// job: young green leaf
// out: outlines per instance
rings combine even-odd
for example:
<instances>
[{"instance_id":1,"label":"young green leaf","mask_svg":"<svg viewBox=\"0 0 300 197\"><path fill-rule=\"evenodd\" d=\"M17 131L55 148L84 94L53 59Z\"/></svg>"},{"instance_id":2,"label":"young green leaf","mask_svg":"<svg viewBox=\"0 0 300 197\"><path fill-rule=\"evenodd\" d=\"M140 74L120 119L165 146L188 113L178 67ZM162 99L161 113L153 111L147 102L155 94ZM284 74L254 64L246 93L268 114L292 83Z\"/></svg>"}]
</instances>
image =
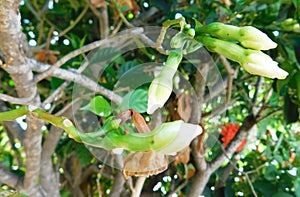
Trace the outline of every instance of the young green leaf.
<instances>
[{"instance_id":1,"label":"young green leaf","mask_svg":"<svg viewBox=\"0 0 300 197\"><path fill-rule=\"evenodd\" d=\"M139 113L143 113L147 111L148 92L144 89L137 89L133 91L132 91L125 95L125 96L120 107L121 110L132 109L133 109Z\"/></svg>"},{"instance_id":2,"label":"young green leaf","mask_svg":"<svg viewBox=\"0 0 300 197\"><path fill-rule=\"evenodd\" d=\"M88 104L81 108L81 110L86 110L90 111L95 114L103 117L107 117L111 114L112 110L110 105L106 100L104 97L100 96L95 96Z\"/></svg>"}]
</instances>

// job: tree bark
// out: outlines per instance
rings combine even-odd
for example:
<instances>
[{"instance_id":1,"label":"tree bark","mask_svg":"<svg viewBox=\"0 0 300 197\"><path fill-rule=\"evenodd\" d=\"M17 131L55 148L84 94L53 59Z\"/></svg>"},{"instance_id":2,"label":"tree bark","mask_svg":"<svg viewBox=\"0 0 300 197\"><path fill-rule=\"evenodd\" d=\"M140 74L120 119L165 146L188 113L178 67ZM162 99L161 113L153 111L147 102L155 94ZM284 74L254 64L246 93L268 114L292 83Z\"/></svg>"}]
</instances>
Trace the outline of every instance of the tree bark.
<instances>
[{"instance_id":1,"label":"tree bark","mask_svg":"<svg viewBox=\"0 0 300 197\"><path fill-rule=\"evenodd\" d=\"M35 95L30 103L34 104L36 106L40 106L41 102L39 97L37 94L37 88L33 78L33 73L29 64L26 60L27 60L25 51L26 41L22 32L21 22L21 18L19 10L19 5L20 1L16 0L2 0L0 6L0 48L2 52L5 63L2 68L8 72L13 81L19 97L30 97ZM26 169L25 176L22 182L18 182L14 187L24 194L31 196L44 196L46 195L42 188L37 185L40 172L40 167L42 135L41 128L43 126L43 122L36 119L28 115L27 120L27 129L25 133L24 145L26 156Z\"/></svg>"}]
</instances>

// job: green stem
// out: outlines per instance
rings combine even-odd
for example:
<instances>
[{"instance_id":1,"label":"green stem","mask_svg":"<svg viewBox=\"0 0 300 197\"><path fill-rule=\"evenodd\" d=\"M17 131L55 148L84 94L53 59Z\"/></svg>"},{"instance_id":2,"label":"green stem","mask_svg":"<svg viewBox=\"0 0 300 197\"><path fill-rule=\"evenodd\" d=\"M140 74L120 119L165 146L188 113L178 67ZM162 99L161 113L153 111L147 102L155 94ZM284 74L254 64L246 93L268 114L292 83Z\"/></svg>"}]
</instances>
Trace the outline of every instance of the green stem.
<instances>
[{"instance_id":1,"label":"green stem","mask_svg":"<svg viewBox=\"0 0 300 197\"><path fill-rule=\"evenodd\" d=\"M22 106L16 109L10 110L12 111L1 112L0 115L0 121L11 121L16 119L27 114L28 114L29 111L27 106Z\"/></svg>"},{"instance_id":2,"label":"green stem","mask_svg":"<svg viewBox=\"0 0 300 197\"><path fill-rule=\"evenodd\" d=\"M214 37L220 38L224 39L235 40L241 36L240 33L240 27L237 27L232 25L228 25L218 22L213 22L211 24L199 27L195 29L196 35L200 35L209 34Z\"/></svg>"},{"instance_id":3,"label":"green stem","mask_svg":"<svg viewBox=\"0 0 300 197\"><path fill-rule=\"evenodd\" d=\"M233 61L235 61L239 63L243 62L246 57L246 53L249 53L253 51L254 50L246 49L234 43L227 41L214 38L207 36L196 36L195 39L203 44L209 51L218 53Z\"/></svg>"},{"instance_id":4,"label":"green stem","mask_svg":"<svg viewBox=\"0 0 300 197\"><path fill-rule=\"evenodd\" d=\"M164 78L169 80L173 80L173 78L175 74L182 59L183 55L182 54L182 50L180 49L176 49L178 50L174 50L170 51L169 55L161 72L159 75L160 76Z\"/></svg>"},{"instance_id":5,"label":"green stem","mask_svg":"<svg viewBox=\"0 0 300 197\"><path fill-rule=\"evenodd\" d=\"M185 24L185 19L186 18L182 17L181 18L173 20L168 20L166 21L162 24L163 26L160 33L159 38L158 36L156 43L159 45L157 46L161 46L163 42L167 29L172 26L177 25L179 24L181 28L182 31L182 29Z\"/></svg>"},{"instance_id":6,"label":"green stem","mask_svg":"<svg viewBox=\"0 0 300 197\"><path fill-rule=\"evenodd\" d=\"M132 151L141 151L158 150L164 147L173 141L176 136L178 132L176 126L174 131L166 128L172 125L180 125L182 121L178 121L164 124L148 133L140 133L120 134L118 129L121 119L108 118L102 128L96 131L91 133L87 133L81 132L76 128L70 120L65 117L61 117L50 114L40 109L36 109L31 112L26 105L21 107L7 112L0 112L0 121L13 120L24 115L30 114L35 117L48 122L58 127L63 129L68 135L71 138L78 142L83 143L90 145L94 147L99 147L103 148L107 150L111 150L115 148L123 148ZM106 133L107 135L103 137Z\"/></svg>"}]
</instances>

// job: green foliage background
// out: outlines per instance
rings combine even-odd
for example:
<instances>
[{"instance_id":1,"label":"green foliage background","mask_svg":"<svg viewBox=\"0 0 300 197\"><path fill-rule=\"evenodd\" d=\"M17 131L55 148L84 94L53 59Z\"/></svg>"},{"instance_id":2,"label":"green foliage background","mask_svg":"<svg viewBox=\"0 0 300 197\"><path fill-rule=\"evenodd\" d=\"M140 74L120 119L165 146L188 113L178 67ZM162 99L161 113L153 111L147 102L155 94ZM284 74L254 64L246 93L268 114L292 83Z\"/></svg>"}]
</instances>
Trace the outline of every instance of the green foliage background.
<instances>
[{"instance_id":1,"label":"green foliage background","mask_svg":"<svg viewBox=\"0 0 300 197\"><path fill-rule=\"evenodd\" d=\"M203 118L203 122L208 133L207 144L215 144L208 147L207 159L211 160L222 151L222 141L211 136L219 136L219 126L226 123L242 123L251 108L260 104L268 93L272 95L266 102L268 117L257 125L257 136L251 137L250 145L242 152L227 179L224 187L217 187L216 185L224 168L217 170L210 179L205 190L204 196L253 196L253 189L260 196L284 197L295 196L300 197L300 132L299 117L300 95L300 26L300 0L268 0L252 1L248 0L224 1L202 0L188 1L181 0L167 1L148 0L150 1L136 1L140 8L139 16L132 17L132 11L124 13L130 23L140 26L161 26L164 21L174 18L176 14L181 14L193 25L195 18L203 24L218 21L239 26L254 26L266 33L278 44L277 48L267 52L284 69L290 73L284 81L264 79L248 74L242 69L238 69L237 77L234 81L232 99L239 99L234 106L212 120ZM55 57L60 58L72 51L92 42L101 39L100 34L99 19L95 13L89 9L75 26L62 36L56 37L64 30L72 25L87 5L87 1L83 0L53 1L53 8L49 10L42 0L31 0L29 5L27 1L22 1L20 8L21 10L23 31L30 43L35 41L37 46L32 46L33 56L38 54L43 50L55 51ZM54 163L59 170L61 182L68 182L61 187L61 196L72 196L72 189L67 174L74 177L95 166L100 169L105 169L109 175L114 175L114 171L105 166L91 155L83 145L74 142L63 135L56 149L53 159ZM153 56L157 60L164 60L165 56L152 49L140 49L116 56L112 55L113 60L98 83L109 89L113 89L117 82L126 71L142 62L151 62ZM160 175L151 177L146 182L144 186L144 192L165 196L189 178L187 174L193 171L193 160L186 165L181 164L176 166L172 164L169 170ZM6 134L5 129L1 124L0 129L0 160L2 164L16 174L24 175L24 151L19 142ZM94 171L79 185L87 196L98 196L101 189L106 196L110 190L114 180L109 176L102 176L98 171ZM50 78L39 82L39 92L43 100L48 97L63 81L56 78ZM64 104L71 101L72 83L63 92L62 98L53 104L53 112L59 111ZM14 92L14 83L5 72L1 71L1 93L9 93ZM138 101L147 101L146 96L147 87L143 87L124 97L129 100L131 96ZM74 58L65 64L62 68L78 68L84 60L84 55ZM104 112L102 121L111 113L109 104L103 97L99 97L100 102L105 103L105 109L94 109L97 113ZM117 28L120 20L115 18L113 10L109 9L109 16L110 32ZM196 71L190 68L189 63L182 63L179 70L193 79ZM130 106L141 113L145 113L146 109L145 102L128 101ZM257 101L253 102L254 94L258 80L264 80L264 85L257 97ZM219 103L213 99L211 103L203 107L203 113L208 112ZM177 196L185 196L189 189L190 185L186 185L180 190L176 192ZM0 195L12 192L8 187L0 184ZM220 71L225 77L226 71L220 62L216 62ZM155 13L149 17L143 18L152 9L156 9ZM6 103L8 108L16 108L12 104ZM232 62L233 68L239 68L238 64ZM285 21L290 18L294 20L290 24ZM49 128L45 128L44 133L46 137ZM127 28L122 24L120 30ZM112 3L107 1L110 9ZM37 13L32 12L31 5ZM224 102L225 96L219 98ZM101 184L100 190L97 181Z\"/></svg>"}]
</instances>

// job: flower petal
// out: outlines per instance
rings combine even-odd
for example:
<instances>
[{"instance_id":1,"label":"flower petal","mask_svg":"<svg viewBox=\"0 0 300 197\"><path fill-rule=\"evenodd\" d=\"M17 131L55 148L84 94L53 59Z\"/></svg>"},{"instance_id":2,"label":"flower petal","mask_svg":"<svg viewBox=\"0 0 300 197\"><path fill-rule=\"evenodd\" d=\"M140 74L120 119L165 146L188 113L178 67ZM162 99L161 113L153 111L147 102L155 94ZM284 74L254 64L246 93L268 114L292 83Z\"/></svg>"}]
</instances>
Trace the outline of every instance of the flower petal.
<instances>
[{"instance_id":1,"label":"flower petal","mask_svg":"<svg viewBox=\"0 0 300 197\"><path fill-rule=\"evenodd\" d=\"M174 141L165 147L157 151L159 152L170 155L174 155L173 154L182 150L188 146L194 138L202 133L202 128L198 125L187 123L182 123L182 124L179 129L181 129L180 130L177 136Z\"/></svg>"}]
</instances>

